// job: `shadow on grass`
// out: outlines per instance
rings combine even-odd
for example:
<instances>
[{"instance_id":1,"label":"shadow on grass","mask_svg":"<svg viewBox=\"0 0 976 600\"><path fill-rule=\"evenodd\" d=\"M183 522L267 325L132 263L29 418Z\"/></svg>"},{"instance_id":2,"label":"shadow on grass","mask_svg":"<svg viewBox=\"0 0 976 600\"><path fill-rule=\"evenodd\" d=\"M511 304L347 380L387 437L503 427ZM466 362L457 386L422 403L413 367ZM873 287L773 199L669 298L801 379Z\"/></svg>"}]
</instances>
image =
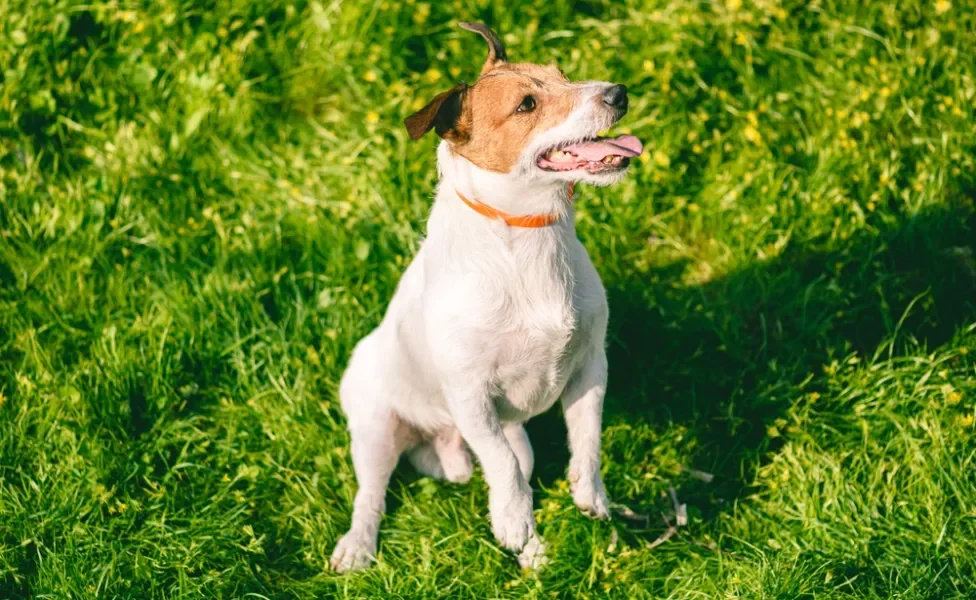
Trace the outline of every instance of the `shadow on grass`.
<instances>
[{"instance_id":1,"label":"shadow on grass","mask_svg":"<svg viewBox=\"0 0 976 600\"><path fill-rule=\"evenodd\" d=\"M699 286L674 289L668 283L677 281L684 264L671 265L657 274L661 285L648 286L648 280L606 280L610 308L609 347L610 379L604 417L605 429L619 426L650 433L649 439L661 439L670 428L681 428L680 448L662 452L670 459L691 457L688 466L716 476L708 485L664 467L656 474L657 481L674 480L682 500L708 520L746 493L755 468L778 441L766 433L798 393L797 386L809 378L805 391L814 391L825 364L855 352L868 360L896 334L894 350L910 339L933 348L947 341L959 325L976 317L976 272L971 247L976 220L970 209L932 212L902 221L899 226L857 236L830 253L791 247L774 260L759 262ZM557 408L527 426L537 455L536 484L549 485L564 475L568 459L562 416ZM616 466L607 483L613 501L645 506L655 499L627 494L627 477L638 477L634 463L656 450L615 434L604 435L605 458ZM674 443L676 435L661 443Z\"/></svg>"}]
</instances>

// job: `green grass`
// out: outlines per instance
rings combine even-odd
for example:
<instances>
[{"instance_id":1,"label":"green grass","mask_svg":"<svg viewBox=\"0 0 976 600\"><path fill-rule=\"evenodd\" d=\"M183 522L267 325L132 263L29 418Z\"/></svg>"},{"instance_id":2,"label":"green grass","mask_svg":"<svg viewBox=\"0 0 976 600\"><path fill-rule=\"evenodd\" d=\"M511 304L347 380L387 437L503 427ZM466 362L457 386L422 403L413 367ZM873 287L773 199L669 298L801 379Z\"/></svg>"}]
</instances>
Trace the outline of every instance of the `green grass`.
<instances>
[{"instance_id":1,"label":"green grass","mask_svg":"<svg viewBox=\"0 0 976 600\"><path fill-rule=\"evenodd\" d=\"M976 164L976 6L971 1L627 0L451 3L218 1L90 2L0 0L0 404L0 598L548 598L795 598L936 599L976 597ZM578 230L609 290L611 375L605 417L604 476L612 500L651 515L651 527L590 521L575 511L565 483L565 435L558 410L529 424L537 456L537 521L550 546L550 566L527 575L491 539L484 481L452 487L401 469L394 476L375 569L338 577L325 568L334 542L347 526L355 484L335 388L354 343L376 324L421 237L435 179L434 138L409 143L401 119L459 79L473 80L485 54L482 41L454 26L457 20L485 20L502 34L514 59L559 63L571 78L614 80L631 88L631 112L624 122L649 148L626 182L613 189L580 188ZM664 531L662 496L672 484L689 509L690 523L664 544L648 547ZM715 474L707 484L688 469Z\"/></svg>"}]
</instances>

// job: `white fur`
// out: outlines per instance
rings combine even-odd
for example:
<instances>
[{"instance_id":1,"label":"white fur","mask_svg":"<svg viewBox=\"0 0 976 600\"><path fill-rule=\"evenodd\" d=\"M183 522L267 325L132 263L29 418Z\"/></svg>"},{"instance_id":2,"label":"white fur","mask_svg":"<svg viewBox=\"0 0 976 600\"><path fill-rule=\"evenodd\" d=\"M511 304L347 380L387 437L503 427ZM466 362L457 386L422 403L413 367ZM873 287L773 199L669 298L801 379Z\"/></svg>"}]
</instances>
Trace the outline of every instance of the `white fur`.
<instances>
[{"instance_id":1,"label":"white fur","mask_svg":"<svg viewBox=\"0 0 976 600\"><path fill-rule=\"evenodd\" d=\"M572 205L565 198L568 178L599 184L613 183L620 175L548 173L535 167L537 156L555 144L591 137L614 122L598 99L609 84L579 84L578 105L564 123L538 136L523 152L517 166L508 174L488 172L452 152L446 141L437 149L440 180L428 225L428 238L402 278L382 323L356 346L340 386L340 400L348 418L358 488L349 532L339 541L331 561L337 571L365 567L374 555L387 482L401 453L407 451L412 463L423 473L462 483L471 476L470 447L481 465L489 487L489 508L493 532L502 545L520 554L520 564L532 567L542 564L545 546L535 533L531 491L532 451L522 423L562 401L571 448L570 479L576 504L593 517L608 518L608 502L600 475L601 412L607 373L604 345L608 309L602 283L575 231ZM459 200L456 191L511 214L562 213L552 226L528 229L513 228L480 215Z\"/></svg>"}]
</instances>

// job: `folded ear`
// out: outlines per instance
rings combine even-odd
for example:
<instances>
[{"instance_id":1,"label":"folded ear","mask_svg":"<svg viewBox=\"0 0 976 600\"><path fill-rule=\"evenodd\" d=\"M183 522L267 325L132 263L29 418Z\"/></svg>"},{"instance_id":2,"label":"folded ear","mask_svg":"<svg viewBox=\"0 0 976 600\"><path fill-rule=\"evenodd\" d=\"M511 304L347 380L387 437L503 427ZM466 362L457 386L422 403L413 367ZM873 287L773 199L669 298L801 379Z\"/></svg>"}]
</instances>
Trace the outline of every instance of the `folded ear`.
<instances>
[{"instance_id":1,"label":"folded ear","mask_svg":"<svg viewBox=\"0 0 976 600\"><path fill-rule=\"evenodd\" d=\"M500 64L507 62L507 54L501 41L495 33L483 24L477 23L460 22L459 26L464 29L477 33L483 37L488 45L488 56L482 68L481 76L490 71Z\"/></svg>"},{"instance_id":2,"label":"folded ear","mask_svg":"<svg viewBox=\"0 0 976 600\"><path fill-rule=\"evenodd\" d=\"M416 113L406 118L405 124L411 138L417 140L433 128L439 137L453 141L456 141L465 136L458 130L458 123L462 114L464 100L468 86L462 82L453 88L438 95Z\"/></svg>"}]
</instances>

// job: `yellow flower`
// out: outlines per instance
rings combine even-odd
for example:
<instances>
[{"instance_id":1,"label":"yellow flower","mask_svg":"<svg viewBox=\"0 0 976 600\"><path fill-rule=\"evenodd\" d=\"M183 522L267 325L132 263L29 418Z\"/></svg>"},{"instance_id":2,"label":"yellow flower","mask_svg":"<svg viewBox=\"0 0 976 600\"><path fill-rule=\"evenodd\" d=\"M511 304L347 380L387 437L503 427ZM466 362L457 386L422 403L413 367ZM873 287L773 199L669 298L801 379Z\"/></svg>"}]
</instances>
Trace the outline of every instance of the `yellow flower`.
<instances>
[{"instance_id":1,"label":"yellow flower","mask_svg":"<svg viewBox=\"0 0 976 600\"><path fill-rule=\"evenodd\" d=\"M366 115L366 122L369 124L375 124L380 120L380 116L377 112L373 111L369 111Z\"/></svg>"},{"instance_id":2,"label":"yellow flower","mask_svg":"<svg viewBox=\"0 0 976 600\"><path fill-rule=\"evenodd\" d=\"M956 420L958 425L961 427L966 428L972 427L975 420L973 414L970 414L965 416L958 416Z\"/></svg>"},{"instance_id":3,"label":"yellow flower","mask_svg":"<svg viewBox=\"0 0 976 600\"><path fill-rule=\"evenodd\" d=\"M429 18L431 8L429 4L425 3L421 3L417 5L417 6L413 15L413 19L415 23L420 24L425 22Z\"/></svg>"},{"instance_id":4,"label":"yellow flower","mask_svg":"<svg viewBox=\"0 0 976 600\"><path fill-rule=\"evenodd\" d=\"M668 156L664 153L660 151L655 151L653 155L653 159L656 164L662 167L666 168L670 166L670 160Z\"/></svg>"},{"instance_id":5,"label":"yellow flower","mask_svg":"<svg viewBox=\"0 0 976 600\"><path fill-rule=\"evenodd\" d=\"M369 70L363 74L363 79L368 82L375 82L378 78L375 71Z\"/></svg>"},{"instance_id":6,"label":"yellow flower","mask_svg":"<svg viewBox=\"0 0 976 600\"><path fill-rule=\"evenodd\" d=\"M731 11L735 11L742 7L742 0L726 0L726 7Z\"/></svg>"},{"instance_id":7,"label":"yellow flower","mask_svg":"<svg viewBox=\"0 0 976 600\"><path fill-rule=\"evenodd\" d=\"M307 356L310 363L316 366L321 364L320 356L316 350L313 346L307 346Z\"/></svg>"},{"instance_id":8,"label":"yellow flower","mask_svg":"<svg viewBox=\"0 0 976 600\"><path fill-rule=\"evenodd\" d=\"M747 140L754 144L758 144L762 142L762 137L758 130L754 127L750 125L743 130L743 134Z\"/></svg>"},{"instance_id":9,"label":"yellow flower","mask_svg":"<svg viewBox=\"0 0 976 600\"><path fill-rule=\"evenodd\" d=\"M424 75L425 79L432 83L438 81L442 76L442 72L436 68L430 68Z\"/></svg>"},{"instance_id":10,"label":"yellow flower","mask_svg":"<svg viewBox=\"0 0 976 600\"><path fill-rule=\"evenodd\" d=\"M941 386L941 390L945 398L946 404L950 406L955 405L961 402L962 396L951 384L947 383Z\"/></svg>"},{"instance_id":11,"label":"yellow flower","mask_svg":"<svg viewBox=\"0 0 976 600\"><path fill-rule=\"evenodd\" d=\"M943 14L947 12L951 9L952 5L951 1L945 0L939 0L935 3L935 7L937 14Z\"/></svg>"}]
</instances>

